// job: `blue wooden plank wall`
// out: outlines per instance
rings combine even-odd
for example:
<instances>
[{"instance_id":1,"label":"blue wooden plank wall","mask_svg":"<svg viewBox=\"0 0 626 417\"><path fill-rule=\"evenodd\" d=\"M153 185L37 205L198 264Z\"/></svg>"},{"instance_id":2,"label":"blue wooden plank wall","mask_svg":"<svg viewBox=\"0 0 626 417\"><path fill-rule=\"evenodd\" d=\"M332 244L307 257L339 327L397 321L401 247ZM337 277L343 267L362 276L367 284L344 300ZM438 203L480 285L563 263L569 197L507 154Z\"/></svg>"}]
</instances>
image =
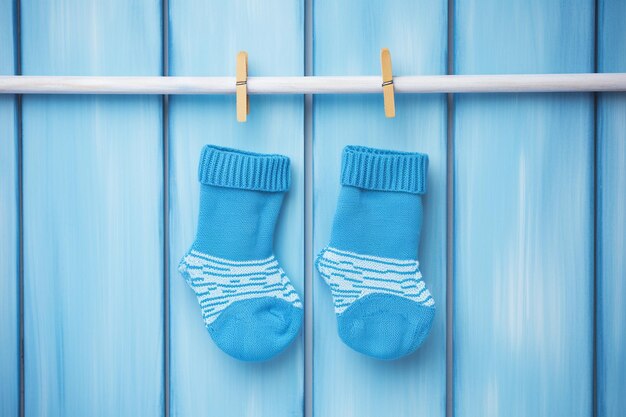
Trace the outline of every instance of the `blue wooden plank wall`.
<instances>
[{"instance_id":1,"label":"blue wooden plank wall","mask_svg":"<svg viewBox=\"0 0 626 417\"><path fill-rule=\"evenodd\" d=\"M305 416L305 381L312 380L312 416L616 416L624 414L626 285L626 93L612 93L592 94L551 94L455 95L450 109L445 95L397 95L397 118L385 119L382 96L316 95L311 112L312 138L304 130L305 109L303 96L251 96L248 123L237 123L233 96L24 96L21 116L15 96L0 96L0 416L57 416ZM449 70L461 74L626 71L624 0L397 0L390 2L283 0L225 2L217 0L54 0L8 0L0 2L0 74L14 74L20 65L25 75L139 75L234 76L237 51L248 50L250 75L303 75L305 54L312 52L312 75L378 75L380 47L390 47L395 75L444 74ZM197 167L200 148L206 143L289 155L292 163L292 184L278 222L274 252L303 298L305 274L312 278L312 339L300 335L285 353L269 363L239 363L220 352L206 331L195 296L178 273L177 264L195 237L199 198ZM397 362L379 362L353 352L338 339L330 292L316 271L305 271L305 260L327 245L339 190L340 151L347 143L430 154L424 225L419 255L423 276L438 305L432 334L419 352ZM305 142L313 140L312 219L305 217ZM305 46L305 9L313 12L312 50ZM305 346L313 347L311 362L305 364ZM313 223L313 236L304 235L307 222ZM305 241L311 243L314 253L305 253Z\"/></svg>"},{"instance_id":2,"label":"blue wooden plank wall","mask_svg":"<svg viewBox=\"0 0 626 417\"><path fill-rule=\"evenodd\" d=\"M454 411L456 416L590 416L592 412L593 370L594 126L593 96L589 94L460 95L455 98L454 149L455 206L454 211ZM594 2L589 0L571 2L536 0L457 0L455 4L455 31L454 70L458 74L594 72Z\"/></svg>"},{"instance_id":3,"label":"blue wooden plank wall","mask_svg":"<svg viewBox=\"0 0 626 417\"><path fill-rule=\"evenodd\" d=\"M226 356L214 344L205 328L195 296L177 270L178 263L193 241L196 231L199 190L197 167L200 149L208 143L260 152L283 153L291 158L292 182L280 215L275 238L275 254L299 293L303 295L304 257L304 162L303 98L299 96L251 96L248 123L236 122L234 97L182 97L170 98L170 169L169 174L170 196L170 365L170 416L297 416L303 413L303 345L301 336L279 357L267 363L246 364ZM200 0L183 2L172 0L169 9L169 75L220 76L235 74L235 59L239 50L246 50L249 55L249 75L304 75L304 3L287 0L229 2Z\"/></svg>"},{"instance_id":4,"label":"blue wooden plank wall","mask_svg":"<svg viewBox=\"0 0 626 417\"><path fill-rule=\"evenodd\" d=\"M0 95L0 342L0 416L12 416L17 414L19 403L19 337L18 250L18 191L17 116L16 97ZM15 46L15 2L5 1L0 4L0 75L13 75L16 71Z\"/></svg>"},{"instance_id":5,"label":"blue wooden plank wall","mask_svg":"<svg viewBox=\"0 0 626 417\"><path fill-rule=\"evenodd\" d=\"M597 227L597 341L598 358L597 387L598 391L597 406L597 417L621 416L626 410L626 398L623 393L626 382L626 357L624 353L626 342L626 327L623 322L626 317L626 304L623 299L626 292L626 261L624 255L626 244L626 93L607 93L598 95L597 110ZM626 56L620 46L626 42L626 27L623 20L626 15L626 2L619 0L601 0L598 5L598 72L626 72Z\"/></svg>"},{"instance_id":6,"label":"blue wooden plank wall","mask_svg":"<svg viewBox=\"0 0 626 417\"><path fill-rule=\"evenodd\" d=\"M382 96L314 96L313 120L314 142L313 166L314 174L313 209L315 255L328 243L340 185L339 178L342 148L348 144L360 144L380 148L423 152L429 154L428 193L424 198L425 220L420 249L421 271L437 304L436 318L430 337L418 353L392 363L373 360L351 350L339 340L330 291L316 271L313 275L314 308L313 327L313 412L315 416L373 416L392 415L443 416L445 412L446 356L446 255L446 99L444 95L396 96L397 118L385 119ZM313 3L313 63L314 75L371 75L380 73L380 48L387 47L391 49L394 75L425 74L445 74L447 51L447 1L399 1L392 3L374 2L318 0Z\"/></svg>"},{"instance_id":7,"label":"blue wooden plank wall","mask_svg":"<svg viewBox=\"0 0 626 417\"><path fill-rule=\"evenodd\" d=\"M163 409L163 381L162 160L161 101L160 97L27 96L23 101L24 286L25 416L57 416L160 415ZM130 2L123 0L85 2L81 0L60 0L53 2L21 0L22 69L25 75L159 75L161 71L161 13L159 1Z\"/></svg>"}]
</instances>

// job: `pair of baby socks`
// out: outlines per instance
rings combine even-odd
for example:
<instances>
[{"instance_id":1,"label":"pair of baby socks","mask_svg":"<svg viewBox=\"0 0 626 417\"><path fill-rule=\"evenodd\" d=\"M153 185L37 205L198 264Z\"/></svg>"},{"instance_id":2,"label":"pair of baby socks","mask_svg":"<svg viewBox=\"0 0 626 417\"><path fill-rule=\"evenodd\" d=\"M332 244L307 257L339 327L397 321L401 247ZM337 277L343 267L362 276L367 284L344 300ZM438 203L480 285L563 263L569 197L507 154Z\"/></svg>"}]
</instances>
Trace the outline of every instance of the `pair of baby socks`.
<instances>
[{"instance_id":1,"label":"pair of baby socks","mask_svg":"<svg viewBox=\"0 0 626 417\"><path fill-rule=\"evenodd\" d=\"M416 258L422 219L422 195L425 191L428 158L424 154L389 151L349 145L343 152L340 195L334 220L330 244L317 256L316 267L332 291L340 338L351 348L372 357L383 359L395 359L413 352L428 335L434 315L434 302L421 278ZM301 300L273 255L273 234L284 195L290 184L290 164L287 156L255 153L208 145L202 149L198 173L201 186L199 219L196 240L179 265L179 269L198 298L205 324L215 343L227 354L244 361L258 361L270 359L285 349L300 331L303 313Z\"/></svg>"}]
</instances>

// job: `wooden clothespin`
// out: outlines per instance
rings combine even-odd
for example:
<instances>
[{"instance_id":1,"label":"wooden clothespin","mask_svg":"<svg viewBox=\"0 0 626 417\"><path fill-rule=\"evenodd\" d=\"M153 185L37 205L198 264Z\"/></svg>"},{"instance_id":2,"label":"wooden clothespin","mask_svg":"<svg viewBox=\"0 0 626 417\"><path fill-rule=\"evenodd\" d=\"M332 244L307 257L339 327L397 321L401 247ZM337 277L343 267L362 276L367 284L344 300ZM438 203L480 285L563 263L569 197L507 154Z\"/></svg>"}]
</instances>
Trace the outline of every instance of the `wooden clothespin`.
<instances>
[{"instance_id":1,"label":"wooden clothespin","mask_svg":"<svg viewBox=\"0 0 626 417\"><path fill-rule=\"evenodd\" d=\"M246 122L247 118L247 114L249 114L249 101L247 91L248 63L248 59L247 52L242 51L237 54L236 73L236 109L238 122Z\"/></svg>"},{"instance_id":2,"label":"wooden clothespin","mask_svg":"<svg viewBox=\"0 0 626 417\"><path fill-rule=\"evenodd\" d=\"M382 83L384 98L384 104L385 116L388 118L395 118L395 105L394 92L391 57L388 47L381 50Z\"/></svg>"}]
</instances>

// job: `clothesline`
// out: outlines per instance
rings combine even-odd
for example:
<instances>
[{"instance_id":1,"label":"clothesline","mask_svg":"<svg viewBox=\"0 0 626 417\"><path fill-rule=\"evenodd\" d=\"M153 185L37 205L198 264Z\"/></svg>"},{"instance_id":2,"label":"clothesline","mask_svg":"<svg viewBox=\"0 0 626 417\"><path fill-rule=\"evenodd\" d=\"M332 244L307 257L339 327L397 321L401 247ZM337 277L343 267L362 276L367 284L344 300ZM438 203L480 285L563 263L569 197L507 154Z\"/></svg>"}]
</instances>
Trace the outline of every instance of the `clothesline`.
<instances>
[{"instance_id":1,"label":"clothesline","mask_svg":"<svg viewBox=\"0 0 626 417\"><path fill-rule=\"evenodd\" d=\"M579 73L575 74L517 74L495 75L452 75L398 76L393 78L395 93L496 93L626 91L626 73ZM184 94L234 94L236 90L235 77L122 76L0 76L0 94ZM280 77L249 77L247 83L248 94L337 94L382 93L381 76L310 76Z\"/></svg>"}]
</instances>

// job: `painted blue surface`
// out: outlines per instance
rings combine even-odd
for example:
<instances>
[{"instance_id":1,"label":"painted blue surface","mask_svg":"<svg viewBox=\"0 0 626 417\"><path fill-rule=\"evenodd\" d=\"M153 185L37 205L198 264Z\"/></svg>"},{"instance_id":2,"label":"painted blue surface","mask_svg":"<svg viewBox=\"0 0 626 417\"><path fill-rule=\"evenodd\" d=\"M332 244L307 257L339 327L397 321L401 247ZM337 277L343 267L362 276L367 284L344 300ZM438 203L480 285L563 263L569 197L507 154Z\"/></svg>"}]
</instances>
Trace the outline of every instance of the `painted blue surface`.
<instances>
[{"instance_id":1,"label":"painted blue surface","mask_svg":"<svg viewBox=\"0 0 626 417\"><path fill-rule=\"evenodd\" d=\"M425 153L429 155L428 193L424 196L424 218L419 255L421 271L435 299L440 300L431 335L416 353L398 361L384 362L364 356L343 344L338 335L331 292L316 271L313 275L314 306L313 329L313 410L315 416L372 416L395 415L443 416L445 409L445 335L446 161L446 101L443 95L396 96L396 119L385 119L382 96L314 96L313 117L314 146L313 163L314 176L313 203L313 250L315 255L329 242L332 222L340 188L341 151L345 145L352 144ZM380 49L387 46L391 51L394 75L446 73L447 1L396 1L391 8L386 2L375 2L318 0L313 3L313 75L380 75Z\"/></svg>"},{"instance_id":2,"label":"painted blue surface","mask_svg":"<svg viewBox=\"0 0 626 417\"><path fill-rule=\"evenodd\" d=\"M626 304L624 300L626 293L626 261L624 255L626 248L626 93L607 93L598 95L597 122L597 202L598 206L597 223L597 348L598 353L597 390L597 415L601 417L618 416L626 411L626 398L623 393L626 382L626 356L623 351L626 344ZM626 72L626 55L620 50L626 39L626 27L623 23L626 15L626 2L619 0L603 0L599 2L598 59L598 72Z\"/></svg>"},{"instance_id":3,"label":"painted blue surface","mask_svg":"<svg viewBox=\"0 0 626 417\"><path fill-rule=\"evenodd\" d=\"M207 333L197 307L197 300L175 267L193 241L196 231L200 188L197 179L197 166L202 146L208 143L256 152L284 154L290 157L292 181L280 214L274 241L275 254L299 294L303 294L304 240L303 98L298 96L251 96L248 120L245 124L236 122L235 100L233 96L193 97L170 97L169 125L170 129L169 175L170 197L170 382L170 416L298 416L302 414L303 400L303 347L301 334L284 353L269 362L253 364L241 362L229 357L217 348ZM240 50L248 51L249 75L302 75L304 70L303 2L286 0L230 2L196 0L183 2L171 0L169 14L169 75L234 76L236 56Z\"/></svg>"},{"instance_id":4,"label":"painted blue surface","mask_svg":"<svg viewBox=\"0 0 626 417\"><path fill-rule=\"evenodd\" d=\"M25 416L50 416L161 415L163 411L163 333L162 136L161 101L160 97L88 96L28 96L23 99L24 246ZM161 70L160 2L150 1L133 4L125 1L87 2L76 0L49 2L22 0L21 5L23 74L159 75Z\"/></svg>"},{"instance_id":5,"label":"painted blue surface","mask_svg":"<svg viewBox=\"0 0 626 417\"><path fill-rule=\"evenodd\" d=\"M456 95L455 100L454 127L454 193L454 416L590 416L592 412L593 322L593 189L594 121L593 98L590 94L528 94L524 95ZM455 72L460 74L511 73L593 72L594 55L594 5L592 1L569 2L537 0L458 0L455 5Z\"/></svg>"},{"instance_id":6,"label":"painted blue surface","mask_svg":"<svg viewBox=\"0 0 626 417\"><path fill-rule=\"evenodd\" d=\"M441 95L397 95L397 118L385 119L382 96L315 96L313 110L314 138L313 253L304 255L304 108L301 96L252 96L247 124L236 123L234 97L170 96L168 172L163 173L162 98L140 96L26 96L23 107L25 404L26 416L163 415L167 387L171 416L302 416L304 397L304 361L302 336L274 361L251 365L229 358L215 346L205 328L195 299L176 267L195 237L200 193L196 169L201 148L207 143L290 156L292 184L278 218L274 253L302 296L305 255L315 256L329 241L339 192L341 149L349 144L427 153L430 161L419 255L421 273L438 306L431 335L416 353L396 362L375 361L351 350L338 337L331 293L316 271L313 275L313 411L316 416L446 415L446 291L454 291L453 409L455 416L590 416L593 412L593 345L597 346L597 416L620 416L626 406L623 393L626 377L624 316L626 223L626 95L599 94L596 123L590 94L534 94L530 95L456 95L454 107L454 288L446 289L446 97ZM23 70L26 75L160 75L162 70L162 1L21 0ZM594 4L592 0L455 0L454 69L456 73L585 72L594 70ZM304 67L304 1L275 0L265 1L169 0L169 75L234 75L236 52L248 50L250 75L302 75ZM447 0L376 2L314 0L313 75L378 75L380 47L390 47L395 75L446 73ZM0 97L0 415L17 415L19 399L17 116L15 97ZM605 72L626 71L624 1L598 0L598 69ZM14 1L0 2L0 75L15 72ZM169 387L165 379L164 359L163 222L169 220ZM594 233L596 239L597 339L593 340ZM169 213L162 212L166 175L169 186ZM594 187L594 131L597 136L597 183ZM596 231L594 227L593 197L597 197Z\"/></svg>"},{"instance_id":7,"label":"painted blue surface","mask_svg":"<svg viewBox=\"0 0 626 417\"><path fill-rule=\"evenodd\" d=\"M18 178L17 130L16 97L0 95L0 342L0 416L17 415L19 400L19 339L18 244ZM5 1L0 4L0 75L15 75L15 52L14 43L15 2Z\"/></svg>"}]
</instances>

